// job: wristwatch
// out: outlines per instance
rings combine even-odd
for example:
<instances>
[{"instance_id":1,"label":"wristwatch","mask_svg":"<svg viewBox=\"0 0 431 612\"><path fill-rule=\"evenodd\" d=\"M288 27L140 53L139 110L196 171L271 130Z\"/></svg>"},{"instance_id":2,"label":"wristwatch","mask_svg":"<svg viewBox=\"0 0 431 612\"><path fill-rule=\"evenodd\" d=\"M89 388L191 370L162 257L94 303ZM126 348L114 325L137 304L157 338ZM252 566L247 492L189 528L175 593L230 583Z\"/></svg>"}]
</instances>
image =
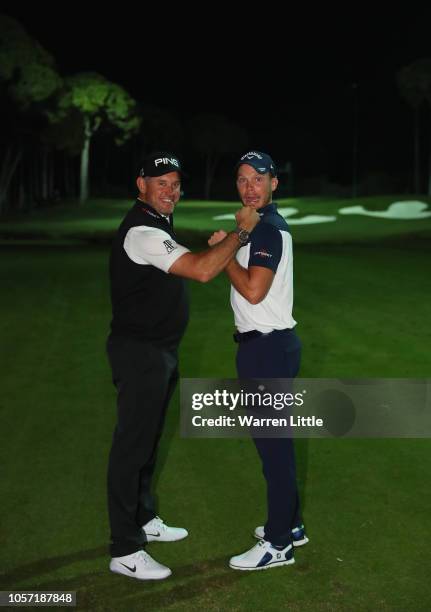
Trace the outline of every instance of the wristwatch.
<instances>
[{"instance_id":1,"label":"wristwatch","mask_svg":"<svg viewBox=\"0 0 431 612\"><path fill-rule=\"evenodd\" d=\"M240 227L236 227L233 231L237 236L239 241L242 246L246 244L248 242L250 234L248 231Z\"/></svg>"}]
</instances>

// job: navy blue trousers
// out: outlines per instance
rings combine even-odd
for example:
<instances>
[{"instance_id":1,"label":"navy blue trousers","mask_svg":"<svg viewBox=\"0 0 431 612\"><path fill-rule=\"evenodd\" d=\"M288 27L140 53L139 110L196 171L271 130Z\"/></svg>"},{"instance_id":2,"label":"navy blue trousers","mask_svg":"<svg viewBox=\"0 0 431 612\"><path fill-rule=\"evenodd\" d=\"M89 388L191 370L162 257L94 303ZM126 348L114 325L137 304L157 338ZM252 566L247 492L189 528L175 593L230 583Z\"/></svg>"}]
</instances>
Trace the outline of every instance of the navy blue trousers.
<instances>
[{"instance_id":1,"label":"navy blue trousers","mask_svg":"<svg viewBox=\"0 0 431 612\"><path fill-rule=\"evenodd\" d=\"M277 546L286 546L292 541L291 529L302 524L296 478L294 447L292 438L253 438L262 463L263 472L267 486L267 520L265 526L265 539ZM280 330L239 344L236 358L238 377L243 379L258 378L295 378L299 372L301 349L301 343L294 330Z\"/></svg>"}]
</instances>

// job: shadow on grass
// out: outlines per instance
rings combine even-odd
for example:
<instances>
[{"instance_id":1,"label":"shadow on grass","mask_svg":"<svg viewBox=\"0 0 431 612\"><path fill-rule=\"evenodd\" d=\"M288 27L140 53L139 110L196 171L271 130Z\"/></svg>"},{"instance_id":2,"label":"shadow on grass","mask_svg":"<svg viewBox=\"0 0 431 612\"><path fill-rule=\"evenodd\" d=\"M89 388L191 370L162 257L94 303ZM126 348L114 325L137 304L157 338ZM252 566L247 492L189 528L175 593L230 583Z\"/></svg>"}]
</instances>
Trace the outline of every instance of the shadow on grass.
<instances>
[{"instance_id":1,"label":"shadow on grass","mask_svg":"<svg viewBox=\"0 0 431 612\"><path fill-rule=\"evenodd\" d=\"M77 591L77 609L96 609L111 610L131 609L134 602L141 608L147 610L155 610L162 609L173 602L186 601L212 591L216 592L228 588L247 576L248 572L238 572L228 568L226 557L186 565L173 569L173 576L164 581L140 581L110 573L106 564L106 571L87 573L64 579L43 579L37 578L40 574L56 570L74 562L95 559L106 554L106 546L97 548L38 561L16 568L11 572L0 577L0 585L2 589L17 588L16 583L34 578L31 589L41 590Z\"/></svg>"},{"instance_id":2,"label":"shadow on grass","mask_svg":"<svg viewBox=\"0 0 431 612\"><path fill-rule=\"evenodd\" d=\"M14 569L7 573L0 574L0 588L11 588L15 583L34 578L39 575L53 571L75 562L93 560L108 554L108 546L102 546L96 548L63 555L46 559L43 559L29 563Z\"/></svg>"}]
</instances>

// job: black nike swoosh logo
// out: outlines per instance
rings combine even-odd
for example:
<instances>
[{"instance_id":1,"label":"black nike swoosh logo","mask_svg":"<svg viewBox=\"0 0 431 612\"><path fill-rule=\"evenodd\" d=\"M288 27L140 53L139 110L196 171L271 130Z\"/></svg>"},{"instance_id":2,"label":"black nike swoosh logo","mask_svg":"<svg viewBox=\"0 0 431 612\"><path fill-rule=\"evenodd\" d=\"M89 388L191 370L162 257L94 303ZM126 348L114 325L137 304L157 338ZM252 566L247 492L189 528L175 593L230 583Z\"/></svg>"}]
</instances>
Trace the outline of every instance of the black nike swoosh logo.
<instances>
[{"instance_id":1,"label":"black nike swoosh logo","mask_svg":"<svg viewBox=\"0 0 431 612\"><path fill-rule=\"evenodd\" d=\"M147 533L146 531L146 535L157 537L160 537L161 533L160 535L160 532L154 533Z\"/></svg>"},{"instance_id":2,"label":"black nike swoosh logo","mask_svg":"<svg viewBox=\"0 0 431 612\"><path fill-rule=\"evenodd\" d=\"M122 565L127 568L127 569L133 573L137 572L136 571L136 565L132 568L122 563L120 564Z\"/></svg>"}]
</instances>

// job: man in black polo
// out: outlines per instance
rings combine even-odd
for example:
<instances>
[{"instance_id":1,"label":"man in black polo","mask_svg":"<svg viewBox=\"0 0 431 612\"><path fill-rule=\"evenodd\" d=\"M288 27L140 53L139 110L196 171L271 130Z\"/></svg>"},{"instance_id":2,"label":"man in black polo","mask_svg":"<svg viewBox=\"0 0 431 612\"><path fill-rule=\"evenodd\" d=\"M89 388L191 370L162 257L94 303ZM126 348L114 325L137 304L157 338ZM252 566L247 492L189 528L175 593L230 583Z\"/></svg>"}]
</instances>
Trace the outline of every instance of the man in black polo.
<instances>
[{"instance_id":1,"label":"man in black polo","mask_svg":"<svg viewBox=\"0 0 431 612\"><path fill-rule=\"evenodd\" d=\"M176 541L189 535L185 529L167 526L156 514L151 485L159 439L162 431L166 409L178 380L177 349L188 321L188 306L184 278L207 282L224 269L259 221L259 216L253 209L243 207L236 215L238 227L216 246L206 251L194 254L176 242L172 214L180 197L181 169L179 160L171 153L152 154L145 161L137 178L138 198L121 223L113 243L110 262L111 296L113 315L107 348L118 397L118 418L109 459L108 476L108 504L111 532L111 571L140 579L161 579L170 575L171 570L155 561L142 547L148 541Z\"/></svg>"}]
</instances>

